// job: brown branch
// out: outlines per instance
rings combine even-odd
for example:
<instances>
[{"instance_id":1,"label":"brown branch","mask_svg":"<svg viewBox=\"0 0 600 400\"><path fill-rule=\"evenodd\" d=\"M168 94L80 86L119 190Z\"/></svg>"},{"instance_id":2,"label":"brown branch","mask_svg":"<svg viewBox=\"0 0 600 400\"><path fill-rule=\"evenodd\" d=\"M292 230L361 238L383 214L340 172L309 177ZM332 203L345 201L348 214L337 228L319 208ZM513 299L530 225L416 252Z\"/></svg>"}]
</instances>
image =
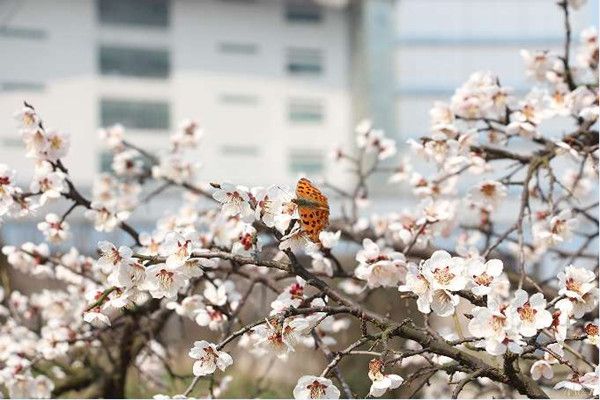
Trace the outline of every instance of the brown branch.
<instances>
[{"instance_id":1,"label":"brown branch","mask_svg":"<svg viewBox=\"0 0 600 400\"><path fill-rule=\"evenodd\" d=\"M570 56L571 38L572 34L571 29L569 8L568 1L564 0L557 3L557 4L563 11L565 36L562 61L565 69L565 78L569 88L571 91L575 90L577 86L574 81L573 76L570 65Z\"/></svg>"},{"instance_id":2,"label":"brown branch","mask_svg":"<svg viewBox=\"0 0 600 400\"><path fill-rule=\"evenodd\" d=\"M478 377L485 371L481 370L477 370L469 374L463 379L461 380L453 391L452 393L452 397L453 399L457 399L460 393L467 384L473 381Z\"/></svg>"}]
</instances>

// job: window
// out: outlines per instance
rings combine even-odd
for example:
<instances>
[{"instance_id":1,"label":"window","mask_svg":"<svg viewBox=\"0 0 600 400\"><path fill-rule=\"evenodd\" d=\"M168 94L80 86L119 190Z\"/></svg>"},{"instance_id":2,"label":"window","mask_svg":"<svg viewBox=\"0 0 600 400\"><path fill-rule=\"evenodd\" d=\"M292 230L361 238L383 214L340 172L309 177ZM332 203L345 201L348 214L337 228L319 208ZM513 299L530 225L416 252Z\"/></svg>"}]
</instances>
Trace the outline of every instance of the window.
<instances>
[{"instance_id":1,"label":"window","mask_svg":"<svg viewBox=\"0 0 600 400\"><path fill-rule=\"evenodd\" d=\"M285 8L285 16L288 21L296 23L317 23L321 21L322 17L322 10L320 6L311 1L303 0L287 0Z\"/></svg>"},{"instance_id":2,"label":"window","mask_svg":"<svg viewBox=\"0 0 600 400\"><path fill-rule=\"evenodd\" d=\"M258 45L253 43L231 42L222 42L218 44L218 49L221 53L243 55L253 55L258 53Z\"/></svg>"},{"instance_id":3,"label":"window","mask_svg":"<svg viewBox=\"0 0 600 400\"><path fill-rule=\"evenodd\" d=\"M167 78L170 73L170 56L169 51L162 49L148 49L125 47L102 46L99 50L99 68L102 75L108 75L127 76L151 78Z\"/></svg>"},{"instance_id":4,"label":"window","mask_svg":"<svg viewBox=\"0 0 600 400\"><path fill-rule=\"evenodd\" d=\"M47 32L43 30L39 29L22 27L8 26L0 27L0 37L4 37L24 39L32 39L39 40L47 38Z\"/></svg>"},{"instance_id":5,"label":"window","mask_svg":"<svg viewBox=\"0 0 600 400\"><path fill-rule=\"evenodd\" d=\"M36 92L40 92L44 90L46 86L42 83L36 82L12 81L8 81L0 83L0 91L9 92L17 91Z\"/></svg>"},{"instance_id":6,"label":"window","mask_svg":"<svg viewBox=\"0 0 600 400\"><path fill-rule=\"evenodd\" d=\"M170 0L98 0L97 5L99 20L103 23L112 24L142 26L157 27L167 27L169 23Z\"/></svg>"},{"instance_id":7,"label":"window","mask_svg":"<svg viewBox=\"0 0 600 400\"><path fill-rule=\"evenodd\" d=\"M137 101L110 99L103 99L101 102L101 114L100 118L102 126L109 126L120 123L127 128L136 129L159 130L168 130L170 127L170 107L167 102L157 101Z\"/></svg>"},{"instance_id":8,"label":"window","mask_svg":"<svg viewBox=\"0 0 600 400\"><path fill-rule=\"evenodd\" d=\"M232 105L254 105L258 104L258 97L254 95L246 94L237 94L229 93L220 95L219 99L221 103Z\"/></svg>"},{"instance_id":9,"label":"window","mask_svg":"<svg viewBox=\"0 0 600 400\"><path fill-rule=\"evenodd\" d=\"M256 146L248 145L233 145L223 145L221 148L222 153L226 155L235 156L258 156L258 149Z\"/></svg>"},{"instance_id":10,"label":"window","mask_svg":"<svg viewBox=\"0 0 600 400\"><path fill-rule=\"evenodd\" d=\"M254 3L258 0L219 0L225 3L231 3L233 4L238 3L242 4L247 3Z\"/></svg>"},{"instance_id":11,"label":"window","mask_svg":"<svg viewBox=\"0 0 600 400\"><path fill-rule=\"evenodd\" d=\"M111 152L105 151L99 154L99 171L103 173L108 173L112 172L112 167L113 155Z\"/></svg>"},{"instance_id":12,"label":"window","mask_svg":"<svg viewBox=\"0 0 600 400\"><path fill-rule=\"evenodd\" d=\"M294 175L302 173L311 174L318 174L322 172L324 167L324 161L322 152L316 150L304 149L300 149L296 150L292 150L289 155L289 161L288 165L290 173Z\"/></svg>"},{"instance_id":13,"label":"window","mask_svg":"<svg viewBox=\"0 0 600 400\"><path fill-rule=\"evenodd\" d=\"M307 123L314 124L321 123L324 119L324 112L322 103L317 100L306 100L296 99L290 101L288 109L288 120L295 123Z\"/></svg>"},{"instance_id":14,"label":"window","mask_svg":"<svg viewBox=\"0 0 600 400\"><path fill-rule=\"evenodd\" d=\"M297 75L317 75L321 74L323 69L322 62L322 55L321 51L317 49L297 48L290 48L287 52L287 70L290 74Z\"/></svg>"}]
</instances>

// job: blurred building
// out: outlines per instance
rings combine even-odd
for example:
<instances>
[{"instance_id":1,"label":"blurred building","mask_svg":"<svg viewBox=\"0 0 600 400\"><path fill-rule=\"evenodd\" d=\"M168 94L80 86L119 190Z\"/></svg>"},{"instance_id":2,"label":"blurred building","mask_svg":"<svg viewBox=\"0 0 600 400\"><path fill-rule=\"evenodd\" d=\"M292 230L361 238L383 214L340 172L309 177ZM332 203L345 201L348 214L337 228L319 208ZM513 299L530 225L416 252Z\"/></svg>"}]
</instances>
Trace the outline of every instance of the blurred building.
<instances>
[{"instance_id":1,"label":"blurred building","mask_svg":"<svg viewBox=\"0 0 600 400\"><path fill-rule=\"evenodd\" d=\"M71 133L72 151L67 160L75 180L89 185L94 173L110 166L110 155L102 147L96 133L99 127L123 123L128 140L158 153L168 145L168 133L177 128L180 121L189 118L197 120L206 133L197 157L203 165L202 176L211 181L225 180L247 184L290 183L301 172L320 174L326 172L328 151L334 143L347 142L351 130L349 13L344 1L206 0L4 0L0 2L0 50L4 61L0 66L0 160L19 170L28 170L31 163L23 159L21 143L11 116L26 99L39 110L48 127Z\"/></svg>"},{"instance_id":2,"label":"blurred building","mask_svg":"<svg viewBox=\"0 0 600 400\"><path fill-rule=\"evenodd\" d=\"M504 83L523 93L527 87L519 54L521 48L559 48L563 41L562 16L552 0L74 0L0 0L0 50L4 61L0 66L0 160L26 172L31 164L22 158L22 144L10 117L25 99L38 108L49 127L71 132L73 152L67 160L77 181L89 184L94 173L110 166L110 155L104 151L96 135L97 128L122 122L130 141L155 151L164 150L168 134L185 118L197 119L206 133L198 154L206 180L228 180L247 184L290 183L301 171L311 175L328 175L328 151L336 144L351 143L354 122L367 116L400 141L427 133L429 108L435 100L446 99L474 70L496 70ZM591 0L583 9L573 13L575 34L596 20L598 0Z\"/></svg>"}]
</instances>

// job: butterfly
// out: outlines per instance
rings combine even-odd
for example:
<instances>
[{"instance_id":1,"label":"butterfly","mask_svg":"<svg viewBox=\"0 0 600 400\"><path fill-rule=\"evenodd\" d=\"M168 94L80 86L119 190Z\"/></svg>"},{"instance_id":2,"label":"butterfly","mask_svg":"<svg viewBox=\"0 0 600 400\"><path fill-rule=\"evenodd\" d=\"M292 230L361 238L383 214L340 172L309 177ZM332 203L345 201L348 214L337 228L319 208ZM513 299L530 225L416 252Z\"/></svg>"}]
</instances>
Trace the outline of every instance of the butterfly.
<instances>
[{"instance_id":1,"label":"butterfly","mask_svg":"<svg viewBox=\"0 0 600 400\"><path fill-rule=\"evenodd\" d=\"M327 197L322 194L307 178L301 178L298 182L296 188L296 194L297 198L291 201L297 204L299 213L301 230L306 233L310 240L316 243L320 243L319 236L320 232L327 226L329 219L329 206Z\"/></svg>"}]
</instances>

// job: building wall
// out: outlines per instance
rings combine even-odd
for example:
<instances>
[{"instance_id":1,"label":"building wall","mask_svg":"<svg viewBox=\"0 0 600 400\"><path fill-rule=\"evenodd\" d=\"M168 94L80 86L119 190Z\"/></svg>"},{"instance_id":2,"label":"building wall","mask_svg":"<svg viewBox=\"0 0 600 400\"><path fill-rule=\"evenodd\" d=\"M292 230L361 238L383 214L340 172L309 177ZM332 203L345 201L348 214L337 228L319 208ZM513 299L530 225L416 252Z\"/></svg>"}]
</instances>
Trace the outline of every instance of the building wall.
<instances>
[{"instance_id":1,"label":"building wall","mask_svg":"<svg viewBox=\"0 0 600 400\"><path fill-rule=\"evenodd\" d=\"M0 2L0 13L8 15L9 32L0 30L0 53L6 61L0 64L0 83L8 83L0 93L0 159L20 171L30 171L31 162L23 157L22 147L11 116L26 99L39 110L48 128L56 128L71 133L73 151L66 160L75 180L90 185L93 174L99 170L102 148L95 132L101 125L101 103L103 99L166 102L170 113L169 129L127 129L127 139L156 151L167 148L168 130L174 130L184 118L197 119L205 131L205 137L195 157L204 165L200 176L207 181L227 180L246 184L293 183L307 158L309 173L327 175L327 153L332 143L347 142L350 130L348 17L345 10L326 8L319 22L290 22L285 15L285 2L272 0L240 1L210 0L171 0L168 27L153 27L104 23L100 20L96 2L91 0L21 0ZM133 48L166 51L170 60L170 73L164 78L129 77L100 73L99 54L101 46L116 48ZM322 72L313 76L292 76L285 65L290 48L318 50L322 61ZM317 122L309 114L308 123L301 115L294 120L289 119L291 103L320 108L323 120ZM314 168L316 158L325 165L322 172ZM16 28L30 30L29 35L13 33ZM292 157L296 159L295 167L291 169ZM25 181L29 173L23 172L21 176Z\"/></svg>"}]
</instances>

